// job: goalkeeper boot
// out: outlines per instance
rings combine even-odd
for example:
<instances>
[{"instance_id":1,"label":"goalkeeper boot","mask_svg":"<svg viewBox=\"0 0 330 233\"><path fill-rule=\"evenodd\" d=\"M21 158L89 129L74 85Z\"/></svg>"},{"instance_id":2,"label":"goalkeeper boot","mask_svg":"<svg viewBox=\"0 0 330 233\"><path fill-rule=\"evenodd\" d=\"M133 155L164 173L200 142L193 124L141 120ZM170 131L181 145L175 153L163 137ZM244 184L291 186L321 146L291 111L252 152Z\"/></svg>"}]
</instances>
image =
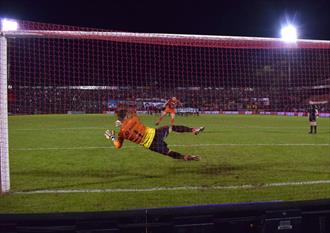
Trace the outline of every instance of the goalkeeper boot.
<instances>
[{"instance_id":1,"label":"goalkeeper boot","mask_svg":"<svg viewBox=\"0 0 330 233\"><path fill-rule=\"evenodd\" d=\"M205 127L200 127L198 128L193 128L193 130L192 131L194 135L198 135L200 133L204 131Z\"/></svg>"},{"instance_id":2,"label":"goalkeeper boot","mask_svg":"<svg viewBox=\"0 0 330 233\"><path fill-rule=\"evenodd\" d=\"M182 158L186 161L199 161L200 159L200 157L195 155L184 155L184 158Z\"/></svg>"}]
</instances>

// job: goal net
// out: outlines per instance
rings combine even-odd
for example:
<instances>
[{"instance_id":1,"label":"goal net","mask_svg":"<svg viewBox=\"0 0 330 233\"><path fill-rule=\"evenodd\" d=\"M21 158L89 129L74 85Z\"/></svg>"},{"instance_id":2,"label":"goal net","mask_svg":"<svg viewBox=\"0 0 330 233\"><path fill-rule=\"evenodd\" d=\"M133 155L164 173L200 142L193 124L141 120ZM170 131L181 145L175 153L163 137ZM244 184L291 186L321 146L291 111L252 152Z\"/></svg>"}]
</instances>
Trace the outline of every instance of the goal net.
<instances>
[{"instance_id":1,"label":"goal net","mask_svg":"<svg viewBox=\"0 0 330 233\"><path fill-rule=\"evenodd\" d=\"M158 113L164 101L173 96L177 97L184 105L177 110L182 113L221 114L259 114L304 115L309 104L318 104L320 112L326 116L330 111L329 95L330 85L330 41L299 40L295 43L285 43L279 39L267 38L164 34L117 32L66 26L34 23L22 21L18 31L1 32L1 81L0 96L1 144L0 148L1 176L1 192L9 191L8 126L7 115L87 113L102 113L111 112L120 104L132 105L140 112Z\"/></svg>"}]
</instances>

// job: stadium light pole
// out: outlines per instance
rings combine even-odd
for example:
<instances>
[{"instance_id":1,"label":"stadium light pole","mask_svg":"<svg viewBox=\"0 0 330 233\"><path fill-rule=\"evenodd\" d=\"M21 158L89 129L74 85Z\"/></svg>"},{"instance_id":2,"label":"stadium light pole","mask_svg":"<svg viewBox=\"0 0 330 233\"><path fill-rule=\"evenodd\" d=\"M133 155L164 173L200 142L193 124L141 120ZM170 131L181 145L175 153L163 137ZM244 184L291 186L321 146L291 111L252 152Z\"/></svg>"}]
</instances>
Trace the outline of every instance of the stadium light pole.
<instances>
[{"instance_id":1,"label":"stadium light pole","mask_svg":"<svg viewBox=\"0 0 330 233\"><path fill-rule=\"evenodd\" d=\"M2 19L1 22L0 45L0 194L9 192L10 188L9 158L8 137L8 104L7 100L8 94L7 95L8 70L7 45L7 39L5 35L6 31L16 31L18 28L18 24L15 20Z\"/></svg>"}]
</instances>

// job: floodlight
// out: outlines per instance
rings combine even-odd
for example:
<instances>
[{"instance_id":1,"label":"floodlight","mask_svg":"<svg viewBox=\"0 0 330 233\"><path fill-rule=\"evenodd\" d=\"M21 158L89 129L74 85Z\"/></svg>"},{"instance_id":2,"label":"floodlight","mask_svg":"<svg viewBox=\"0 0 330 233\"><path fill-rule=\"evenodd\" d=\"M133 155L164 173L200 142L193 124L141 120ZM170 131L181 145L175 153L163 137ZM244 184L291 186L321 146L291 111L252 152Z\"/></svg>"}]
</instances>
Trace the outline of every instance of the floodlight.
<instances>
[{"instance_id":1,"label":"floodlight","mask_svg":"<svg viewBox=\"0 0 330 233\"><path fill-rule=\"evenodd\" d=\"M297 40L297 32L296 28L292 25L288 25L284 27L281 30L281 36L284 41L289 42L296 42Z\"/></svg>"},{"instance_id":2,"label":"floodlight","mask_svg":"<svg viewBox=\"0 0 330 233\"><path fill-rule=\"evenodd\" d=\"M4 31L14 31L18 30L18 22L14 20L6 19L2 19L1 22L1 30Z\"/></svg>"}]
</instances>

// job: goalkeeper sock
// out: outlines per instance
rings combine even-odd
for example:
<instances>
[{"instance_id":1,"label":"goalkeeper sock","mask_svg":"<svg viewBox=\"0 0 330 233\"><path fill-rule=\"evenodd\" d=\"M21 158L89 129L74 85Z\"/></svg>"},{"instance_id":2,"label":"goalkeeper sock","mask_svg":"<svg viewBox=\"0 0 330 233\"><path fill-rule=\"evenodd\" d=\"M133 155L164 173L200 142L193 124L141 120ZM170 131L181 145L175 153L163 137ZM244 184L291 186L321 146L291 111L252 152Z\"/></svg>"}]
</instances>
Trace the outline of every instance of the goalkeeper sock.
<instances>
[{"instance_id":1,"label":"goalkeeper sock","mask_svg":"<svg viewBox=\"0 0 330 233\"><path fill-rule=\"evenodd\" d=\"M190 128L185 126L181 126L173 125L172 128L173 131L176 132L181 132L179 133L186 132L192 132L193 130L193 128Z\"/></svg>"},{"instance_id":2,"label":"goalkeeper sock","mask_svg":"<svg viewBox=\"0 0 330 233\"><path fill-rule=\"evenodd\" d=\"M167 155L173 158L174 159L183 159L184 157L185 156L177 152L171 151L169 151Z\"/></svg>"}]
</instances>

